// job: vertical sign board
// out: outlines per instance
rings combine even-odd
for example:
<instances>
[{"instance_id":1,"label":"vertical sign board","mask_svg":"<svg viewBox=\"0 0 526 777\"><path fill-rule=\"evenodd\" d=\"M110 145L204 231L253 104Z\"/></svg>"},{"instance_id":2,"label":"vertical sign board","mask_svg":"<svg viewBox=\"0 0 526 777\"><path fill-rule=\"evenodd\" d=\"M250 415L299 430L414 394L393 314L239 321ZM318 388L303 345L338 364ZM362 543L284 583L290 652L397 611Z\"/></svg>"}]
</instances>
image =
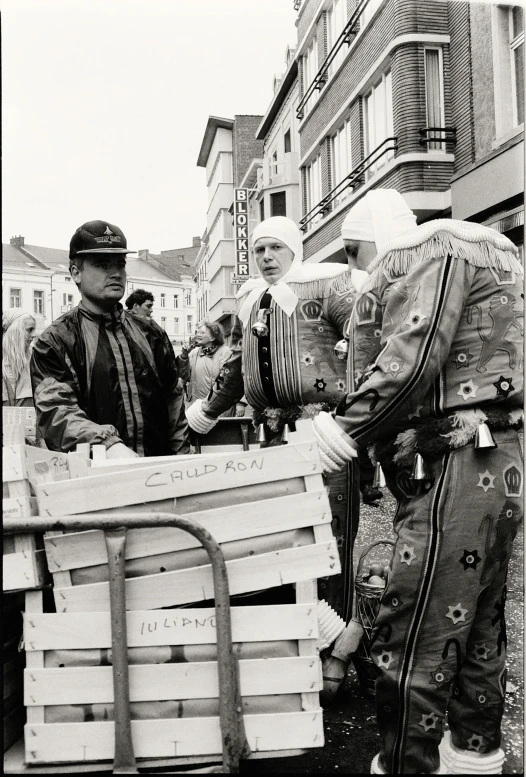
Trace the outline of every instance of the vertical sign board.
<instances>
[{"instance_id":1,"label":"vertical sign board","mask_svg":"<svg viewBox=\"0 0 526 777\"><path fill-rule=\"evenodd\" d=\"M249 278L249 260L248 237L248 189L244 188L236 188L234 194L235 194L234 207L234 223L235 239L236 261L234 278L234 282L240 283Z\"/></svg>"}]
</instances>

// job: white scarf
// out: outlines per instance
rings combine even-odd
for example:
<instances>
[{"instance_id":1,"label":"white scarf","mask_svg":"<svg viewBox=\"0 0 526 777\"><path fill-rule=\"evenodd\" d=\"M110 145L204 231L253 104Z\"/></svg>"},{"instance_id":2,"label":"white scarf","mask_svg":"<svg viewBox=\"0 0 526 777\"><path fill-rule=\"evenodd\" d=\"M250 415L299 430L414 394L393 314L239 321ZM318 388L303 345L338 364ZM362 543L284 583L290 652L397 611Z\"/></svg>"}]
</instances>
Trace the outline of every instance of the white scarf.
<instances>
[{"instance_id":1,"label":"white scarf","mask_svg":"<svg viewBox=\"0 0 526 777\"><path fill-rule=\"evenodd\" d=\"M342 239L374 242L378 252L399 235L416 227L416 218L399 192L392 189L379 189L370 191L351 208L342 226Z\"/></svg>"},{"instance_id":2,"label":"white scarf","mask_svg":"<svg viewBox=\"0 0 526 777\"><path fill-rule=\"evenodd\" d=\"M284 243L294 254L292 265L288 271L277 282L270 284L262 277L249 280L243 284L237 293L236 297L240 302L240 307L238 315L245 329L249 319L252 308L259 298L263 290L268 290L275 303L290 317L297 306L298 298L295 292L290 288L289 283L301 283L335 277L349 271L347 265L332 263L303 264L303 250L301 233L293 220L280 216L267 219L260 223L254 230L252 237L252 247L260 238L268 237L277 239Z\"/></svg>"}]
</instances>

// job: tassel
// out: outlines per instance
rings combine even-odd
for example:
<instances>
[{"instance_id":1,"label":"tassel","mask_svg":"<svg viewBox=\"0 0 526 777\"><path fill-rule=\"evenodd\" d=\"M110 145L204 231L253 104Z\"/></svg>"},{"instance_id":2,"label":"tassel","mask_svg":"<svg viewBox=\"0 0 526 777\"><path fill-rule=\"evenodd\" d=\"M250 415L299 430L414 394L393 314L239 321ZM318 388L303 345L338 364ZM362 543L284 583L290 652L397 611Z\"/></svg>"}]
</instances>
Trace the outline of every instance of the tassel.
<instances>
[{"instance_id":1,"label":"tassel","mask_svg":"<svg viewBox=\"0 0 526 777\"><path fill-rule=\"evenodd\" d=\"M421 481L428 480L429 478L428 474L427 474L423 457L418 453L416 453L413 466L411 478L416 481Z\"/></svg>"},{"instance_id":2,"label":"tassel","mask_svg":"<svg viewBox=\"0 0 526 777\"><path fill-rule=\"evenodd\" d=\"M376 462L374 475L372 485L373 488L384 488L386 485L385 477L382 469L380 464Z\"/></svg>"},{"instance_id":3,"label":"tassel","mask_svg":"<svg viewBox=\"0 0 526 777\"><path fill-rule=\"evenodd\" d=\"M478 427L476 432L475 439L475 450L488 449L494 449L498 447L495 441L489 428L486 423L481 423Z\"/></svg>"}]
</instances>

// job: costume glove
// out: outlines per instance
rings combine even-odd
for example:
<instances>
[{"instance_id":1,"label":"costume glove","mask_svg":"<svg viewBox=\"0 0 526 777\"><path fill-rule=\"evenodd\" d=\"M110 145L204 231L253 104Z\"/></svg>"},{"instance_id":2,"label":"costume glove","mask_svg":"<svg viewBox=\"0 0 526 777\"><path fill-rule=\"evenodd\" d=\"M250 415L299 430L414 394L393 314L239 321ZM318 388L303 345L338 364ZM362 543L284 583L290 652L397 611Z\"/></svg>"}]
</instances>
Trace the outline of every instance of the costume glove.
<instances>
[{"instance_id":1,"label":"costume glove","mask_svg":"<svg viewBox=\"0 0 526 777\"><path fill-rule=\"evenodd\" d=\"M202 407L203 401L202 399L198 399L186 409L186 416L189 426L196 432L200 434L206 434L214 428L218 422L217 418L211 418L206 415Z\"/></svg>"},{"instance_id":2,"label":"costume glove","mask_svg":"<svg viewBox=\"0 0 526 777\"><path fill-rule=\"evenodd\" d=\"M345 433L330 414L326 412L320 412L313 420L313 427L320 451L320 456L324 473L336 472L342 469L345 463L358 456L358 451L356 445L350 436Z\"/></svg>"}]
</instances>

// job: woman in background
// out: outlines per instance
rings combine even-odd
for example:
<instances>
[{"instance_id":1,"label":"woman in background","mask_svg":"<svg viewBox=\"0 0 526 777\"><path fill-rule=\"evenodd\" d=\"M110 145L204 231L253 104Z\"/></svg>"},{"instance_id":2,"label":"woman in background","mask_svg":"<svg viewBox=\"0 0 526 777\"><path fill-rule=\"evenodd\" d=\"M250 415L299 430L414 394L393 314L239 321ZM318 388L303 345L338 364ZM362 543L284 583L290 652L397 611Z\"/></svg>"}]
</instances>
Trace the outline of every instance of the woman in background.
<instances>
[{"instance_id":1,"label":"woman in background","mask_svg":"<svg viewBox=\"0 0 526 777\"><path fill-rule=\"evenodd\" d=\"M4 311L2 318L2 393L3 405L33 407L33 396L29 371L29 359L36 326L36 320L33 314L20 308L15 308Z\"/></svg>"}]
</instances>

